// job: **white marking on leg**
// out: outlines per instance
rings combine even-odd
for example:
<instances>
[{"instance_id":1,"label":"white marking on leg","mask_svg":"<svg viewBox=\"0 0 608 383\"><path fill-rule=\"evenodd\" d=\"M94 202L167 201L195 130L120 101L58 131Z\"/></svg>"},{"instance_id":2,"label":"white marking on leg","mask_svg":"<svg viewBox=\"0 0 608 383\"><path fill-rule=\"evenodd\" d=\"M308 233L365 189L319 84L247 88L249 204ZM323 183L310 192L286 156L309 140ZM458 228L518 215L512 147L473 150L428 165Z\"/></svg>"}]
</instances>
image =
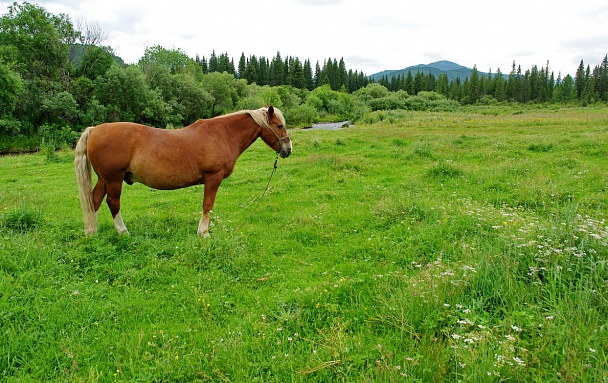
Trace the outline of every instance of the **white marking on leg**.
<instances>
[{"instance_id":1,"label":"white marking on leg","mask_svg":"<svg viewBox=\"0 0 608 383\"><path fill-rule=\"evenodd\" d=\"M210 212L202 214L197 233L197 234L203 237L204 238L210 237L209 231L210 213L209 215Z\"/></svg>"},{"instance_id":2,"label":"white marking on leg","mask_svg":"<svg viewBox=\"0 0 608 383\"><path fill-rule=\"evenodd\" d=\"M121 213L119 212L114 219L114 224L118 234L129 234L129 233L122 219Z\"/></svg>"}]
</instances>

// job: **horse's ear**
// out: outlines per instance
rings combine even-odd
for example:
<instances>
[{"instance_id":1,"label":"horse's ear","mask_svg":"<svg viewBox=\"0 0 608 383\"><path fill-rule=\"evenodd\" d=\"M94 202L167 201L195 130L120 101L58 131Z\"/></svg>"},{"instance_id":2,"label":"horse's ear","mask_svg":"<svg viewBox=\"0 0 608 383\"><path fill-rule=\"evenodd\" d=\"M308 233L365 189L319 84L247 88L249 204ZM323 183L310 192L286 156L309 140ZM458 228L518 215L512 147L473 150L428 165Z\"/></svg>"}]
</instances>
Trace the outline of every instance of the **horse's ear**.
<instances>
[{"instance_id":1,"label":"horse's ear","mask_svg":"<svg viewBox=\"0 0 608 383\"><path fill-rule=\"evenodd\" d=\"M268 108L269 107L267 103L265 103L264 106L266 108Z\"/></svg>"},{"instance_id":2,"label":"horse's ear","mask_svg":"<svg viewBox=\"0 0 608 383\"><path fill-rule=\"evenodd\" d=\"M272 117L274 114L274 109L272 105L268 107L268 111L269 117Z\"/></svg>"}]
</instances>

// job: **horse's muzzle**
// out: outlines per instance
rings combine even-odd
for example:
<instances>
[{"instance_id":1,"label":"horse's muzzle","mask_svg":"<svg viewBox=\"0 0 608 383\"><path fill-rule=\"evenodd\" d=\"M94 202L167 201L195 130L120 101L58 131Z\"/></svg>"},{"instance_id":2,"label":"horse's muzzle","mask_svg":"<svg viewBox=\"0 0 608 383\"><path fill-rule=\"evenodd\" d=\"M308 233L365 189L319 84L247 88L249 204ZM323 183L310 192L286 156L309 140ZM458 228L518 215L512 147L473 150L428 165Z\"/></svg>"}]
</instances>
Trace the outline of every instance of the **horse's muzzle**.
<instances>
[{"instance_id":1,"label":"horse's muzzle","mask_svg":"<svg viewBox=\"0 0 608 383\"><path fill-rule=\"evenodd\" d=\"M287 140L283 141L281 141L280 146L279 153L282 158L286 158L291 154L292 150L292 145L291 141L288 135Z\"/></svg>"},{"instance_id":2,"label":"horse's muzzle","mask_svg":"<svg viewBox=\"0 0 608 383\"><path fill-rule=\"evenodd\" d=\"M286 158L290 155L292 151L291 144L287 145L282 145L280 150L279 153L281 157L282 158Z\"/></svg>"}]
</instances>

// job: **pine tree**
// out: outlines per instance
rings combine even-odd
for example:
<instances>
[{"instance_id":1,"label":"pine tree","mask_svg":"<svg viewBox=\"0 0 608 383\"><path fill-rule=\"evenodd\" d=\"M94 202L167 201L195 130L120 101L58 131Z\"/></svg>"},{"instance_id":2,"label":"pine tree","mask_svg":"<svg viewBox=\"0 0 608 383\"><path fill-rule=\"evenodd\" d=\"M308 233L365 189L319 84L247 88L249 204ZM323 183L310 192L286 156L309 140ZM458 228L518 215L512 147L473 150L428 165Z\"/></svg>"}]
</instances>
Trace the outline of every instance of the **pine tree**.
<instances>
[{"instance_id":1,"label":"pine tree","mask_svg":"<svg viewBox=\"0 0 608 383\"><path fill-rule=\"evenodd\" d=\"M258 70L259 72L259 66L258 61L255 55L251 55L249 59L246 67L245 74L245 78L249 84L256 83L257 83L258 77L259 75Z\"/></svg>"},{"instance_id":2,"label":"pine tree","mask_svg":"<svg viewBox=\"0 0 608 383\"><path fill-rule=\"evenodd\" d=\"M338 69L339 76L338 87L340 90L343 87L348 90L348 75L345 63L342 57L339 62Z\"/></svg>"},{"instance_id":3,"label":"pine tree","mask_svg":"<svg viewBox=\"0 0 608 383\"><path fill-rule=\"evenodd\" d=\"M409 95L415 95L415 92L414 79L410 69L408 72L405 80L404 89Z\"/></svg>"},{"instance_id":4,"label":"pine tree","mask_svg":"<svg viewBox=\"0 0 608 383\"><path fill-rule=\"evenodd\" d=\"M586 82L585 69L584 64L582 59L576 72L576 73L574 81L574 86L576 91L576 95L579 100L582 99L583 93L586 87Z\"/></svg>"},{"instance_id":5,"label":"pine tree","mask_svg":"<svg viewBox=\"0 0 608 383\"><path fill-rule=\"evenodd\" d=\"M499 67L494 76L492 81L493 83L492 88L493 92L492 95L496 100L500 102L506 100L506 81Z\"/></svg>"},{"instance_id":6,"label":"pine tree","mask_svg":"<svg viewBox=\"0 0 608 383\"><path fill-rule=\"evenodd\" d=\"M479 77L479 73L475 65L471 73L469 83L469 91L468 96L471 103L477 103L481 97L482 93L481 89L481 85Z\"/></svg>"},{"instance_id":7,"label":"pine tree","mask_svg":"<svg viewBox=\"0 0 608 383\"><path fill-rule=\"evenodd\" d=\"M314 77L314 83L315 88L321 86L322 71L318 60L316 63Z\"/></svg>"},{"instance_id":8,"label":"pine tree","mask_svg":"<svg viewBox=\"0 0 608 383\"><path fill-rule=\"evenodd\" d=\"M603 60L601 65L599 65L593 73L597 73L595 77L595 89L597 96L597 98L604 101L608 101L608 55L606 55Z\"/></svg>"},{"instance_id":9,"label":"pine tree","mask_svg":"<svg viewBox=\"0 0 608 383\"><path fill-rule=\"evenodd\" d=\"M271 74L270 83L271 86L277 86L284 85L284 74L283 61L281 57L280 52L277 52L276 56L272 60L270 66L270 76Z\"/></svg>"},{"instance_id":10,"label":"pine tree","mask_svg":"<svg viewBox=\"0 0 608 383\"><path fill-rule=\"evenodd\" d=\"M414 78L414 91L413 95L416 95L421 91L425 90L425 77L424 73L419 70L418 70Z\"/></svg>"},{"instance_id":11,"label":"pine tree","mask_svg":"<svg viewBox=\"0 0 608 383\"><path fill-rule=\"evenodd\" d=\"M304 89L305 85L305 81L303 69L301 64L298 58L294 58L290 57L289 62L289 70L287 80L287 84L299 89Z\"/></svg>"},{"instance_id":12,"label":"pine tree","mask_svg":"<svg viewBox=\"0 0 608 383\"><path fill-rule=\"evenodd\" d=\"M433 73L431 72L429 72L426 77L425 86L425 90L430 92L434 92L436 89L436 79Z\"/></svg>"},{"instance_id":13,"label":"pine tree","mask_svg":"<svg viewBox=\"0 0 608 383\"><path fill-rule=\"evenodd\" d=\"M209 73L218 72L219 65L219 61L214 50L213 50L209 60Z\"/></svg>"},{"instance_id":14,"label":"pine tree","mask_svg":"<svg viewBox=\"0 0 608 383\"><path fill-rule=\"evenodd\" d=\"M259 67L257 84L262 86L271 84L270 83L270 72L268 60L264 57L262 55L258 61Z\"/></svg>"},{"instance_id":15,"label":"pine tree","mask_svg":"<svg viewBox=\"0 0 608 383\"><path fill-rule=\"evenodd\" d=\"M436 89L437 93L441 94L447 97L449 94L449 82L448 77L446 73L441 73L438 77Z\"/></svg>"},{"instance_id":16,"label":"pine tree","mask_svg":"<svg viewBox=\"0 0 608 383\"><path fill-rule=\"evenodd\" d=\"M243 52L239 60L238 69L238 78L244 78L246 67L246 58L244 52Z\"/></svg>"},{"instance_id":17,"label":"pine tree","mask_svg":"<svg viewBox=\"0 0 608 383\"><path fill-rule=\"evenodd\" d=\"M306 59L304 63L303 69L305 84L305 88L311 91L314 90L314 85L315 87L313 76L311 64L309 59Z\"/></svg>"},{"instance_id":18,"label":"pine tree","mask_svg":"<svg viewBox=\"0 0 608 383\"><path fill-rule=\"evenodd\" d=\"M209 72L208 63L204 56L201 58L200 59L197 53L196 57L196 61L200 66L202 70L203 73L206 74Z\"/></svg>"}]
</instances>

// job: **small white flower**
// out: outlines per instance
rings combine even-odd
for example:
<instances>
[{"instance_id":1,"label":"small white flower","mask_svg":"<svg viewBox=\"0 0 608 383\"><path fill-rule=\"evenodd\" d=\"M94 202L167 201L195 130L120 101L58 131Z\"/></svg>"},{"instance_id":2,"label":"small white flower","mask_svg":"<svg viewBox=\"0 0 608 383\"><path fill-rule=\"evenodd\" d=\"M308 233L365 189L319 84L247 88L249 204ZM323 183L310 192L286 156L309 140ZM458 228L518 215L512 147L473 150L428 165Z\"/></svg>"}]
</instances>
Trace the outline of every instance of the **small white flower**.
<instances>
[{"instance_id":1,"label":"small white flower","mask_svg":"<svg viewBox=\"0 0 608 383\"><path fill-rule=\"evenodd\" d=\"M521 359L517 357L513 357L513 359L518 365L524 367L522 366L526 366L525 362Z\"/></svg>"}]
</instances>

